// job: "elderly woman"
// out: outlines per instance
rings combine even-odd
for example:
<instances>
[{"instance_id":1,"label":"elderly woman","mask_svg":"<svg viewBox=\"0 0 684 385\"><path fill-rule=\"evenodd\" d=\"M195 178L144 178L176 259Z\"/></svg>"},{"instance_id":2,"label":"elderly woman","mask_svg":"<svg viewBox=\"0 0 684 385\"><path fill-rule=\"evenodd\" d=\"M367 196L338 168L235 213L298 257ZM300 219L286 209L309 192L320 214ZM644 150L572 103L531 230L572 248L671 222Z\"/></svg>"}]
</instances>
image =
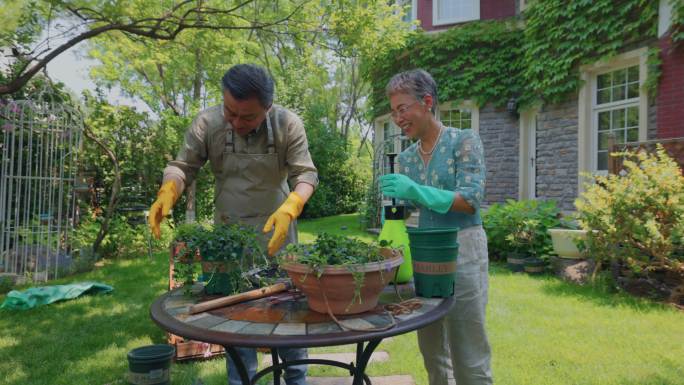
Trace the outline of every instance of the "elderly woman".
<instances>
[{"instance_id":1,"label":"elderly woman","mask_svg":"<svg viewBox=\"0 0 684 385\"><path fill-rule=\"evenodd\" d=\"M481 141L477 133L469 129L463 130L444 126L435 114L438 103L436 82L425 70L412 70L395 75L389 82L386 89L392 110L391 117L404 133L417 141L398 156L398 173L381 176L381 191L387 196L409 201L420 210L419 227L424 228L456 227L460 229L458 234L459 250L454 292L455 306L444 319L418 331L418 340L431 385L455 384L459 385L492 384L490 363L491 353L485 329L485 313L488 285L488 255L486 238L479 211L485 183L485 167Z\"/></svg>"}]
</instances>

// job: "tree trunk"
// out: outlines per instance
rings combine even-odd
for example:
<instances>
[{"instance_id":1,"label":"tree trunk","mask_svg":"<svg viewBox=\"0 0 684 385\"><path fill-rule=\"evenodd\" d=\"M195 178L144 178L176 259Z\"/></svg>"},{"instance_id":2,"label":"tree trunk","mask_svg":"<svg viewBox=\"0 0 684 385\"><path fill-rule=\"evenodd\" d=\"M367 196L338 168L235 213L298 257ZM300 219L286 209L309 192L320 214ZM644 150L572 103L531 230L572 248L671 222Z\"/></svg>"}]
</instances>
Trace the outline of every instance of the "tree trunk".
<instances>
[{"instance_id":1,"label":"tree trunk","mask_svg":"<svg viewBox=\"0 0 684 385\"><path fill-rule=\"evenodd\" d=\"M104 219L101 224L100 229L96 238L92 245L93 253L97 253L98 250L104 238L108 233L110 223L116 207L118 194L121 186L121 174L118 160L114 152L110 149L90 131L88 127L84 127L84 132L85 136L94 141L106 154L112 162L115 179L112 188L108 205L104 215Z\"/></svg>"}]
</instances>

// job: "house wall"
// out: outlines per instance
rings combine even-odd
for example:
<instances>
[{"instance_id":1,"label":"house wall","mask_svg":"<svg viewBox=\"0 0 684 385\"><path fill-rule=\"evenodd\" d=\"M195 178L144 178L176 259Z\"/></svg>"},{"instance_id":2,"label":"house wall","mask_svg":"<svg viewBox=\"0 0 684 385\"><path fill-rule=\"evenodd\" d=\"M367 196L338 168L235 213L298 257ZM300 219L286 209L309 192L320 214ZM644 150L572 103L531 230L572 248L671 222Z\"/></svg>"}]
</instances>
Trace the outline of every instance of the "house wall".
<instances>
[{"instance_id":1,"label":"house wall","mask_svg":"<svg viewBox=\"0 0 684 385\"><path fill-rule=\"evenodd\" d=\"M480 20L501 19L517 15L516 14L516 0L480 0ZM433 26L433 0L418 0L417 5L417 18L420 20L422 29L426 31L434 31L447 29L454 26L456 24L450 24L435 26Z\"/></svg>"},{"instance_id":2,"label":"house wall","mask_svg":"<svg viewBox=\"0 0 684 385\"><path fill-rule=\"evenodd\" d=\"M579 111L576 97L559 104L543 106L537 115L536 150L536 177L535 181L536 195L538 199L548 200L552 199L556 201L561 209L569 211L574 210L574 201L578 194L578 119ZM657 135L657 108L654 100L649 100L647 135L648 139L655 139Z\"/></svg>"},{"instance_id":3,"label":"house wall","mask_svg":"<svg viewBox=\"0 0 684 385\"><path fill-rule=\"evenodd\" d=\"M657 120L658 124L657 133L657 138L663 138L684 137L684 43L674 47L669 33L661 37L659 41L660 54L662 62L661 67L661 75L659 82L657 100Z\"/></svg>"},{"instance_id":4,"label":"house wall","mask_svg":"<svg viewBox=\"0 0 684 385\"><path fill-rule=\"evenodd\" d=\"M503 108L497 108L487 105L479 109L479 133L483 143L487 173L484 204L503 202L507 199L518 199L518 148L519 144L518 127L518 118Z\"/></svg>"},{"instance_id":5,"label":"house wall","mask_svg":"<svg viewBox=\"0 0 684 385\"><path fill-rule=\"evenodd\" d=\"M554 199L562 210L574 210L573 202L577 196L578 174L578 106L576 98L560 104L543 106L537 116L536 149L536 196L539 199L547 200Z\"/></svg>"}]
</instances>

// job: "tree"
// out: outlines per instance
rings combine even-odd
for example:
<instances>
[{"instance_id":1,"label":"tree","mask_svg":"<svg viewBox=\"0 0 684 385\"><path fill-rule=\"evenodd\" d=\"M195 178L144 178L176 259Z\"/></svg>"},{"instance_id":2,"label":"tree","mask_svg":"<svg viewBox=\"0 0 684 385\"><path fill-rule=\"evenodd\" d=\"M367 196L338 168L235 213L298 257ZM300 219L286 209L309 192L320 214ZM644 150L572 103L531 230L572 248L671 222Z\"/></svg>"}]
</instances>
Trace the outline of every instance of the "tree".
<instances>
[{"instance_id":1,"label":"tree","mask_svg":"<svg viewBox=\"0 0 684 385\"><path fill-rule=\"evenodd\" d=\"M247 30L188 30L171 41L158 41L131 39L127 34L116 32L100 36L90 41L90 56L102 63L91 72L102 86L118 86L130 95L139 97L153 110L166 119L173 115L188 118L194 116L198 110L210 104L219 102L221 96L220 79L226 69L235 63L256 62L266 67L277 82L277 102L303 114L314 107L324 109L310 115L321 121L307 121L307 128L324 124L327 130L308 129L311 142L323 145L329 142L313 140L316 135L341 135L343 151L349 151L350 133L358 131L364 123L363 102L368 88L359 78L359 65L362 55L375 55L404 40L409 27L401 23L397 8L382 2L341 1L324 7L314 2L305 4L294 17L303 24L292 23L276 33L271 29ZM277 2L254 2L249 9L255 18L279 19L290 13L299 2L282 0ZM203 172L197 179L204 194L211 191L211 175ZM206 214L210 212L201 201L197 206L197 210ZM314 155L317 164L324 161L324 151ZM315 28L303 30L304 21ZM181 134L188 126L176 126ZM320 194L325 188L324 182Z\"/></svg>"},{"instance_id":2,"label":"tree","mask_svg":"<svg viewBox=\"0 0 684 385\"><path fill-rule=\"evenodd\" d=\"M251 38L258 32L257 39L266 53L262 37L268 36L281 42L278 52L290 48L292 41L325 45L329 41L336 41L342 44L336 48L347 53L367 53L383 49L382 45L400 41L405 33L387 34L399 31L401 13L396 12L398 8L381 1L341 0L327 3L310 0L259 1L255 0L167 0L155 1L133 0L50 0L41 2L27 1L10 1L12 12L17 13L17 3L21 4L21 22L11 29L11 25L0 30L0 45L11 47L15 61L10 79L0 84L0 94L12 93L19 89L56 57L79 43L106 34L118 32L133 40L173 41L185 31L249 32ZM48 32L47 39L36 45L30 45L43 30Z\"/></svg>"},{"instance_id":3,"label":"tree","mask_svg":"<svg viewBox=\"0 0 684 385\"><path fill-rule=\"evenodd\" d=\"M250 6L257 5L257 0L193 0L177 1L169 0L155 1L117 0L51 0L41 2L25 1L22 7L22 22L13 30L4 30L0 35L0 45L11 47L15 61L11 78L0 86L0 94L13 93L22 87L54 58L79 43L107 33L120 32L132 39L175 40L184 30L239 31L252 31L261 30L276 34L283 33L282 26L287 30L289 22L305 30L317 26L310 23L318 20L304 20L297 17L301 9L311 1L303 0L270 18L268 14L251 11ZM56 27L56 33L48 36L44 41L32 47L28 44L42 32L50 27L56 19L68 25ZM270 2L277 9L279 2Z\"/></svg>"}]
</instances>

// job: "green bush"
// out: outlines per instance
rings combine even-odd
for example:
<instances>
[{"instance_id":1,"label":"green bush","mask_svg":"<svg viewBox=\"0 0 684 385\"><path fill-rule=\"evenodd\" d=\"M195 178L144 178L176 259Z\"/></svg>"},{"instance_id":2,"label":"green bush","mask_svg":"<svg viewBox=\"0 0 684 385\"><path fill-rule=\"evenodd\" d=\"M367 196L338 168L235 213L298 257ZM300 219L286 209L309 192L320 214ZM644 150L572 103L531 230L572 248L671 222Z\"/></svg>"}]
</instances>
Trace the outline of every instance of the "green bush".
<instances>
[{"instance_id":1,"label":"green bush","mask_svg":"<svg viewBox=\"0 0 684 385\"><path fill-rule=\"evenodd\" d=\"M483 225L487 234L490 259L495 260L505 259L508 255L514 253L539 258L548 255L552 249L552 244L547 229L561 226L560 212L555 202L551 200L547 201L531 200L516 201L508 199L505 204L492 204L483 215Z\"/></svg>"},{"instance_id":2,"label":"green bush","mask_svg":"<svg viewBox=\"0 0 684 385\"><path fill-rule=\"evenodd\" d=\"M589 176L594 183L588 183L585 190L575 202L582 228L588 230L586 245L594 258L601 260L618 260L627 264L635 273L648 276L651 271L666 270L680 276L684 284L684 257L681 250L684 232L684 178L679 167L666 153L659 144L655 154L649 154L643 151L635 153L623 152L612 155L624 157L624 171L621 175Z\"/></svg>"},{"instance_id":3,"label":"green bush","mask_svg":"<svg viewBox=\"0 0 684 385\"><path fill-rule=\"evenodd\" d=\"M0 294L4 294L7 293L12 290L15 284L13 278L9 276L0 276Z\"/></svg>"},{"instance_id":4,"label":"green bush","mask_svg":"<svg viewBox=\"0 0 684 385\"><path fill-rule=\"evenodd\" d=\"M365 194L364 201L361 207L361 219L363 227L366 228L380 227L381 217L381 209L380 205L381 201L380 193L378 183L369 183Z\"/></svg>"},{"instance_id":5,"label":"green bush","mask_svg":"<svg viewBox=\"0 0 684 385\"><path fill-rule=\"evenodd\" d=\"M314 130L310 138L310 148L313 160L317 168L320 182L316 191L305 207L302 218L313 218L355 212L359 209L364 197L366 181L359 169L352 167L352 161L349 154L348 145L345 140L339 133L324 129Z\"/></svg>"}]
</instances>

